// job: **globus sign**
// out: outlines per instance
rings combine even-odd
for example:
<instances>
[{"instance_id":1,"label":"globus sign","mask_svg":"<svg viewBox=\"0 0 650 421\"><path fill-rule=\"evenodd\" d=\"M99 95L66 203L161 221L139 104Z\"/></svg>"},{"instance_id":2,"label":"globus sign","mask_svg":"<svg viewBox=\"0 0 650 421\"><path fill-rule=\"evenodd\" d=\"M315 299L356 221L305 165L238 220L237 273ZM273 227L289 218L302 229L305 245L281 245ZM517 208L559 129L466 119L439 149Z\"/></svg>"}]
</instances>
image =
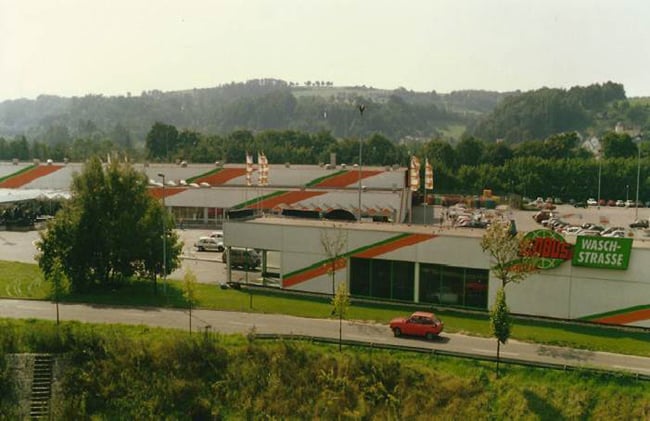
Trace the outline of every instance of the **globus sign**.
<instances>
[{"instance_id":1,"label":"globus sign","mask_svg":"<svg viewBox=\"0 0 650 421\"><path fill-rule=\"evenodd\" d=\"M537 264L537 269L547 269L556 268L565 261L572 259L573 252L571 244L565 241L564 237L555 231L542 229L529 232L525 235L524 239L530 242L530 252L538 257Z\"/></svg>"}]
</instances>

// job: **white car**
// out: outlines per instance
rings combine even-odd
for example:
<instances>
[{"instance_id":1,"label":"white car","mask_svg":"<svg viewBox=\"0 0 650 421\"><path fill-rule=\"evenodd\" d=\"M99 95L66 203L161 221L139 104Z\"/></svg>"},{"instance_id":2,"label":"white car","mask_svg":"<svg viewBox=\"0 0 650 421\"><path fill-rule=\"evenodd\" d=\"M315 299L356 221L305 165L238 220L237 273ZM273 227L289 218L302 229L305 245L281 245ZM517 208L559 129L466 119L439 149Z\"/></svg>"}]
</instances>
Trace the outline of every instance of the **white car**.
<instances>
[{"instance_id":1,"label":"white car","mask_svg":"<svg viewBox=\"0 0 650 421\"><path fill-rule=\"evenodd\" d=\"M626 237L626 231L624 230L616 230L603 234L601 234L602 237L606 237L610 238L614 237L615 238L622 238Z\"/></svg>"},{"instance_id":2,"label":"white car","mask_svg":"<svg viewBox=\"0 0 650 421\"><path fill-rule=\"evenodd\" d=\"M224 245L223 240L211 237L200 237L198 241L193 245L199 251L212 251L223 252L225 248Z\"/></svg>"},{"instance_id":3,"label":"white car","mask_svg":"<svg viewBox=\"0 0 650 421\"><path fill-rule=\"evenodd\" d=\"M596 206L598 203L595 199L591 198L590 197L587 201L587 205L592 206Z\"/></svg>"}]
</instances>

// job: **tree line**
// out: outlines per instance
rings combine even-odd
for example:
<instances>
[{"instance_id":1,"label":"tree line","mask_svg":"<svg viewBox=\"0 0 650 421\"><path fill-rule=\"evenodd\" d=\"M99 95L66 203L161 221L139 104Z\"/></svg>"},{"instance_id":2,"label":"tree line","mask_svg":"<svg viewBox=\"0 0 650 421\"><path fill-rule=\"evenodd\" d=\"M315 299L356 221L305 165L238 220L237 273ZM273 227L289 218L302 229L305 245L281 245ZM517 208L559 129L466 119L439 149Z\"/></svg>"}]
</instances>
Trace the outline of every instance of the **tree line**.
<instances>
[{"instance_id":1,"label":"tree line","mask_svg":"<svg viewBox=\"0 0 650 421\"><path fill-rule=\"evenodd\" d=\"M598 175L600 170L602 187L601 196L605 198L622 198L626 191L635 191L637 167L640 163L640 198L650 200L650 181L645 175L650 167L647 158L650 154L650 148L641 137L633 137L626 133L606 132L599 140L600 150L595 152L583 148L584 139L575 132L554 134L541 141L527 141L516 144L488 142L472 136L466 136L454 145L444 139L436 138L424 142L410 141L399 143L377 132L366 138L337 138L327 131L315 133L290 130L268 130L257 132L249 130L237 130L225 135L204 134L189 130L179 130L173 125L157 122L149 130L143 150L125 149L110 142L102 143L84 140L52 148L40 143L29 143L23 136L13 140L0 139L0 160L53 159L58 162L66 158L76 161L83 161L93 156L105 157L117 150L129 157L130 161L209 163L244 163L246 153L264 152L271 164L317 164L330 162L330 154L336 154L337 163L352 165L359 162L359 152L361 148L363 165L384 166L393 165L408 166L411 155L427 158L433 163L435 175L435 191L442 193L476 194L487 187L500 194L512 193L529 196L550 196L569 199L583 200L597 195Z\"/></svg>"}]
</instances>

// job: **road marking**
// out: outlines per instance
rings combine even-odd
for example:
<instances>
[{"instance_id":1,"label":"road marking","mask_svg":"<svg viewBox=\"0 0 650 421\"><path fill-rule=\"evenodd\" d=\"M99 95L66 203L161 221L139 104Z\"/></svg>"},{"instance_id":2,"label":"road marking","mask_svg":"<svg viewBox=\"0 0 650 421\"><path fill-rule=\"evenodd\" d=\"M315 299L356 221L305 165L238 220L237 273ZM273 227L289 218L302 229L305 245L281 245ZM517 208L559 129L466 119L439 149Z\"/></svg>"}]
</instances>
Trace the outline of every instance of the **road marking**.
<instances>
[{"instance_id":1,"label":"road marking","mask_svg":"<svg viewBox=\"0 0 650 421\"><path fill-rule=\"evenodd\" d=\"M497 354L495 350L488 350L477 348L472 348L472 351L489 355ZM521 354L517 353L504 351L500 351L500 355L511 356L518 356Z\"/></svg>"}]
</instances>

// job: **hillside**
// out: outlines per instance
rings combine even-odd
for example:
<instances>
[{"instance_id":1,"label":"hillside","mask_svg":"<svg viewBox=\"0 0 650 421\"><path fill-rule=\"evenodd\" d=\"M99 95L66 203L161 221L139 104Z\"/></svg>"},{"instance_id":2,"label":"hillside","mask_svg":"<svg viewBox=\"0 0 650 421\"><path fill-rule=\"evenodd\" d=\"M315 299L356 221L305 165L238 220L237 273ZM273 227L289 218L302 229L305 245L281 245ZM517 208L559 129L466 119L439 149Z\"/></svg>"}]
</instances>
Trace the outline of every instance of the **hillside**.
<instances>
[{"instance_id":1,"label":"hillside","mask_svg":"<svg viewBox=\"0 0 650 421\"><path fill-rule=\"evenodd\" d=\"M394 141L407 137L430 139L434 137L461 133L476 117L492 110L507 94L483 91L461 91L445 94L413 92L404 89L386 90L363 87L336 87L326 82L301 86L274 79L261 79L209 88L169 92L153 91L143 92L138 97L133 95L110 97L95 95L69 98L43 95L34 100L21 99L0 102L0 136L10 138L20 135L49 144L68 142L77 138L109 139L121 144L129 142L141 142L156 121L203 133L223 134L243 127L254 131L270 129L291 129L310 132L330 131L335 137L366 137L378 131ZM365 104L366 111L362 119L357 109L358 104Z\"/></svg>"}]
</instances>

